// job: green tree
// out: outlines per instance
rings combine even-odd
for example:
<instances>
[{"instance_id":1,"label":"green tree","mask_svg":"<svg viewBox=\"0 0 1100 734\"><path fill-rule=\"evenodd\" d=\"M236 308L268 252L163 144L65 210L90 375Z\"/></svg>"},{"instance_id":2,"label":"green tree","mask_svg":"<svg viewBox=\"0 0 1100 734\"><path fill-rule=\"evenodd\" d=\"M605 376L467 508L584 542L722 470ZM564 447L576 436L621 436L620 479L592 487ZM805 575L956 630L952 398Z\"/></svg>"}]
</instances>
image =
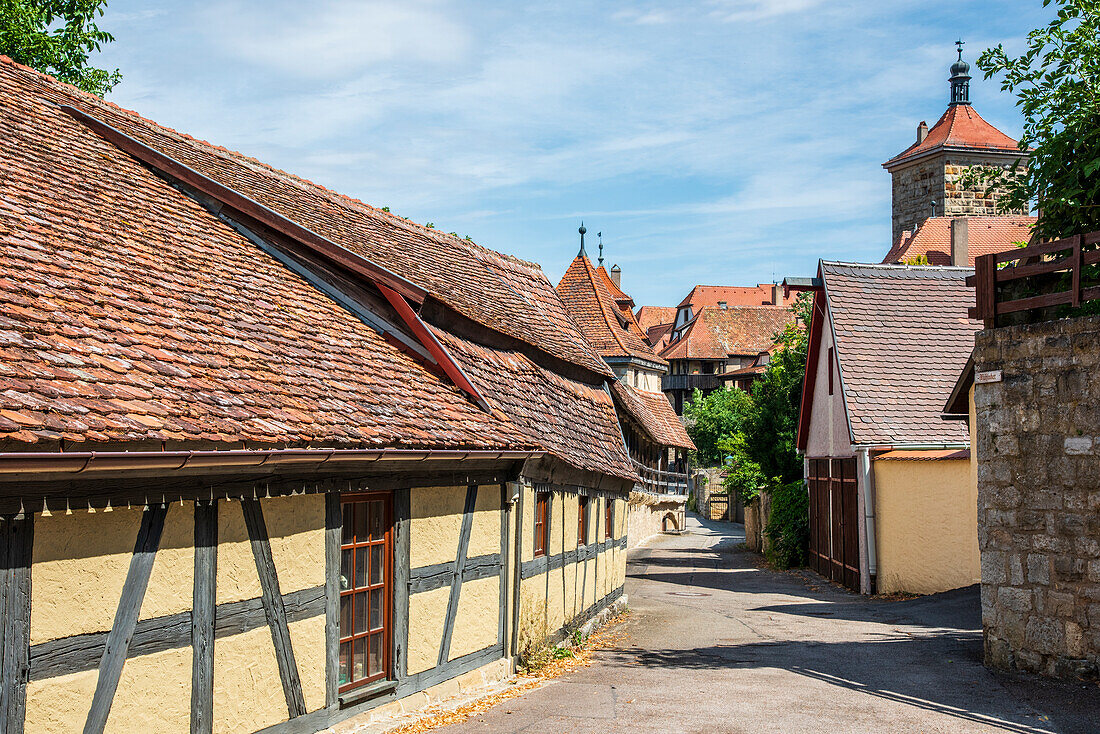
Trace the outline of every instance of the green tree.
<instances>
[{"instance_id":1,"label":"green tree","mask_svg":"<svg viewBox=\"0 0 1100 734\"><path fill-rule=\"evenodd\" d=\"M96 68L89 65L89 55L100 50L102 45L114 40L113 36L96 25L96 18L103 15L106 0L0 0L0 52L17 62L50 74L63 81L100 96L111 90L121 79L121 72Z\"/></svg>"},{"instance_id":2,"label":"green tree","mask_svg":"<svg viewBox=\"0 0 1100 734\"><path fill-rule=\"evenodd\" d=\"M1003 209L1023 208L1036 201L1041 212L1037 228L1041 237L1055 239L1100 229L1100 4L1095 0L1043 0L1043 6L1054 6L1058 13L1047 25L1029 32L1026 51L1018 57L1010 57L1001 45L984 51L976 63L987 79L1002 74L1002 89L1014 93L1025 121L1020 147L1023 152L1031 148L1026 175L1011 178L998 171L987 171L982 177L992 186L1000 182L1007 186L1010 194L999 201Z\"/></svg>"},{"instance_id":3,"label":"green tree","mask_svg":"<svg viewBox=\"0 0 1100 734\"><path fill-rule=\"evenodd\" d=\"M723 388L704 395L696 388L691 399L684 407L685 423L689 434L697 449L696 461L703 466L716 466L723 462L725 455L719 446L720 441L730 438L740 431L742 425L753 408L752 401L748 394L737 388Z\"/></svg>"},{"instance_id":4,"label":"green tree","mask_svg":"<svg viewBox=\"0 0 1100 734\"><path fill-rule=\"evenodd\" d=\"M754 409L744 423L745 447L749 458L757 464L761 472L775 483L785 484L801 479L803 472L802 461L796 450L796 436L802 389L808 346L808 328L812 306L812 296L808 293L801 293L792 308L798 321L787 325L777 339L778 348L773 353L766 372L752 385L752 400Z\"/></svg>"}]
</instances>

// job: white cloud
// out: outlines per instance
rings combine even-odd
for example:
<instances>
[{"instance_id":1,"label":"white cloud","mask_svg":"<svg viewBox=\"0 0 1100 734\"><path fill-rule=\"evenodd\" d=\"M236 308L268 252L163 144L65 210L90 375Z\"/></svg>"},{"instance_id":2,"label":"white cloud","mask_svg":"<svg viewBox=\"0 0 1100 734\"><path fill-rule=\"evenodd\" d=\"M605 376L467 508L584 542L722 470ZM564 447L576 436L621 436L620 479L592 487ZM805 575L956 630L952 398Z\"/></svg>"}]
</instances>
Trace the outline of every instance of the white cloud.
<instances>
[{"instance_id":1,"label":"white cloud","mask_svg":"<svg viewBox=\"0 0 1100 734\"><path fill-rule=\"evenodd\" d=\"M711 0L715 7L712 12L712 16L724 22L752 22L769 19L794 13L804 13L822 4L823 0Z\"/></svg>"},{"instance_id":2,"label":"white cloud","mask_svg":"<svg viewBox=\"0 0 1100 734\"><path fill-rule=\"evenodd\" d=\"M317 80L348 76L386 62L444 64L461 62L469 52L471 39L466 27L441 10L437 3L408 0L398 3L375 0L315 0L306 3L298 2L272 3L238 0L207 9L206 14L213 40L225 51L247 62L289 76Z\"/></svg>"}]
</instances>

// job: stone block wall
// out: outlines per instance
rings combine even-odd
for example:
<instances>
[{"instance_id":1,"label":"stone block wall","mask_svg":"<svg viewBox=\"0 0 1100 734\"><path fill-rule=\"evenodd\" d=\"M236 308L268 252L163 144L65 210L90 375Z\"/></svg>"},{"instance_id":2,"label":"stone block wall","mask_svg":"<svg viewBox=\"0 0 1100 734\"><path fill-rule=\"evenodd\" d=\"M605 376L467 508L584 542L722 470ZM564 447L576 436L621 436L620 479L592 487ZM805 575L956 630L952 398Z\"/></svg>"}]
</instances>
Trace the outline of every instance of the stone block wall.
<instances>
[{"instance_id":1,"label":"stone block wall","mask_svg":"<svg viewBox=\"0 0 1100 734\"><path fill-rule=\"evenodd\" d=\"M1015 156L970 154L937 154L893 171L892 180L893 243L897 241L903 231L912 231L931 214L931 202L936 201L936 216L986 216L1000 214L996 209L996 201L1006 193L1004 187L998 187L988 194L984 185L963 186L963 178L971 168L993 166L1011 170ZM1018 211L1022 215L1028 212Z\"/></svg>"},{"instance_id":2,"label":"stone block wall","mask_svg":"<svg viewBox=\"0 0 1100 734\"><path fill-rule=\"evenodd\" d=\"M986 330L977 335L975 357L978 372L1002 371L1001 381L976 383L974 394L977 431L979 548L981 552L982 606L986 662L990 667L1036 672L1059 677L1096 677L1100 660L1100 317L1086 317Z\"/></svg>"}]
</instances>

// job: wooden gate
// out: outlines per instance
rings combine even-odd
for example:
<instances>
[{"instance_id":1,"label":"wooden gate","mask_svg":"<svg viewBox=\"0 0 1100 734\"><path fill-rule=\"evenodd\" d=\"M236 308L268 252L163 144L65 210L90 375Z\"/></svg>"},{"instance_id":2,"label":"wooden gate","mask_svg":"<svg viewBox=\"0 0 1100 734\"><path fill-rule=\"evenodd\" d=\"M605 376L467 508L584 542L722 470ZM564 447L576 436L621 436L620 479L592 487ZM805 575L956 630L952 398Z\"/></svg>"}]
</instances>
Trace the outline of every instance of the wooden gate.
<instances>
[{"instance_id":1,"label":"wooden gate","mask_svg":"<svg viewBox=\"0 0 1100 734\"><path fill-rule=\"evenodd\" d=\"M855 591L860 591L857 487L855 459L809 458L810 566L818 573Z\"/></svg>"}]
</instances>

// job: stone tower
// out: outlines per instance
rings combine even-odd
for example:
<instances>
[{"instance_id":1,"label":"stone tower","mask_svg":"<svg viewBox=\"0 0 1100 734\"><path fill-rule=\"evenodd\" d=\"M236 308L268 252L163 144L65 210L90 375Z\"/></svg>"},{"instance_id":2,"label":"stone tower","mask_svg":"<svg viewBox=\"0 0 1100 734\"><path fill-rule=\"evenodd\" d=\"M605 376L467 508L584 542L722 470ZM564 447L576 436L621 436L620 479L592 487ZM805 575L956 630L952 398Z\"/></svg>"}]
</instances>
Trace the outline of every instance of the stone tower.
<instances>
[{"instance_id":1,"label":"stone tower","mask_svg":"<svg viewBox=\"0 0 1100 734\"><path fill-rule=\"evenodd\" d=\"M957 60L951 67L949 107L931 130L923 120L918 126L916 140L909 148L882 165L892 176L892 242L896 243L904 232L913 231L930 216L986 216L998 214L995 203L1005 190L1000 187L988 195L984 184L965 185L962 179L970 168L996 166L1010 171L1018 161L1017 174L1025 169L1027 155L1019 151L1017 142L988 123L974 110L969 98L969 64L962 60L962 44L960 40ZM1024 209L1006 213L1028 214Z\"/></svg>"}]
</instances>

